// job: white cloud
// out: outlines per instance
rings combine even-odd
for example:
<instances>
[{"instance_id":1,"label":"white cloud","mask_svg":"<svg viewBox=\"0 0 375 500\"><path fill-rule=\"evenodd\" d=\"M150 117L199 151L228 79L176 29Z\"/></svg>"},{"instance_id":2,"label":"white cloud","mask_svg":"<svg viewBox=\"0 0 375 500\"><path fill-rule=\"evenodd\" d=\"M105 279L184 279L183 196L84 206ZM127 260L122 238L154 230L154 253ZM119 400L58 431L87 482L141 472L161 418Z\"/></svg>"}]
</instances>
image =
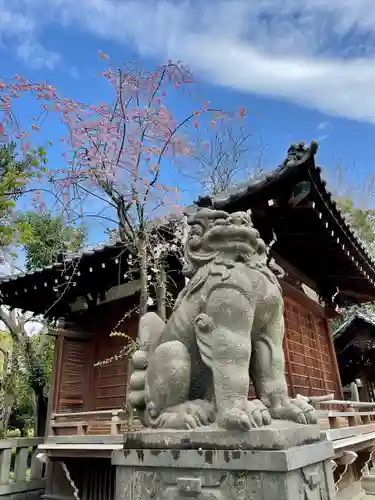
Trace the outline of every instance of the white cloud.
<instances>
[{"instance_id":1,"label":"white cloud","mask_svg":"<svg viewBox=\"0 0 375 500\"><path fill-rule=\"evenodd\" d=\"M0 28L5 25L11 31L9 16L13 16L26 34L30 37L30 31L36 37L44 25L52 21L61 23L67 29L67 37L72 29L82 30L98 37L98 48L102 48L99 39L121 41L125 46L132 45L143 55L169 57L181 59L209 81L243 91L288 100L304 106L317 109L327 114L375 123L375 104L373 85L375 78L375 11L372 0L261 0L158 0L80 0L78 10L75 0L45 0L39 3L32 0L12 0L6 8L11 14L3 18L1 12L5 10L4 0L0 0ZM30 24L25 23L25 17L30 20Z\"/></svg>"},{"instance_id":2,"label":"white cloud","mask_svg":"<svg viewBox=\"0 0 375 500\"><path fill-rule=\"evenodd\" d=\"M69 76L74 79L80 79L80 73L76 66L71 66L68 71Z\"/></svg>"},{"instance_id":3,"label":"white cloud","mask_svg":"<svg viewBox=\"0 0 375 500\"><path fill-rule=\"evenodd\" d=\"M329 125L329 123L327 122L323 122L319 123L319 124L317 128L320 131L322 131L326 129Z\"/></svg>"},{"instance_id":4,"label":"white cloud","mask_svg":"<svg viewBox=\"0 0 375 500\"><path fill-rule=\"evenodd\" d=\"M5 0L0 0L0 47L4 50L9 50L11 45L17 57L17 58L33 69L47 68L48 69L54 69L60 60L60 56L55 52L44 48L36 38L37 28L39 22L38 17L34 11L30 12L26 7L29 0L12 0L12 4L5 4Z\"/></svg>"},{"instance_id":5,"label":"white cloud","mask_svg":"<svg viewBox=\"0 0 375 500\"><path fill-rule=\"evenodd\" d=\"M27 64L30 68L37 69L46 68L51 70L56 68L56 67L60 61L60 55L53 51L48 50L38 43L29 40L25 40L20 42L16 49L16 54L19 59Z\"/></svg>"},{"instance_id":6,"label":"white cloud","mask_svg":"<svg viewBox=\"0 0 375 500\"><path fill-rule=\"evenodd\" d=\"M0 32L0 36L4 37L7 36L26 36L34 31L35 27L34 20L23 13L21 9L20 10L16 9L14 10L5 5L5 0L0 0L0 24L1 28Z\"/></svg>"}]
</instances>

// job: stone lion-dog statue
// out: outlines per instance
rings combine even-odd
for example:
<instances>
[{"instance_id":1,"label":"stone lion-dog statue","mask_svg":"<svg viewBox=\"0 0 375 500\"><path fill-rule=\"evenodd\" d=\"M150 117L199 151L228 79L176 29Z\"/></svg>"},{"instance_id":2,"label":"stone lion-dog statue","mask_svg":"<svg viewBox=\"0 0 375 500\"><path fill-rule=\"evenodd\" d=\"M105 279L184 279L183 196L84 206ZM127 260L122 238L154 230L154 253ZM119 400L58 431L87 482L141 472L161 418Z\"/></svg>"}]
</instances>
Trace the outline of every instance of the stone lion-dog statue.
<instances>
[{"instance_id":1,"label":"stone lion-dog statue","mask_svg":"<svg viewBox=\"0 0 375 500\"><path fill-rule=\"evenodd\" d=\"M285 365L283 349L284 326L283 311L284 305L280 285L275 275L267 265L266 245L253 226L249 212L231 213L206 208L198 210L188 221L190 229L185 248L185 274L190 280L177 299L172 315L166 323L154 312L147 313L139 320L139 348L132 357L133 371L129 384L128 403L142 415L141 420L146 427L174 429L192 429L213 424L226 429L245 430L270 424L273 419L282 419L304 424L317 423L314 408L303 399L288 398L284 369ZM250 378L255 386L257 400L248 400Z\"/></svg>"}]
</instances>

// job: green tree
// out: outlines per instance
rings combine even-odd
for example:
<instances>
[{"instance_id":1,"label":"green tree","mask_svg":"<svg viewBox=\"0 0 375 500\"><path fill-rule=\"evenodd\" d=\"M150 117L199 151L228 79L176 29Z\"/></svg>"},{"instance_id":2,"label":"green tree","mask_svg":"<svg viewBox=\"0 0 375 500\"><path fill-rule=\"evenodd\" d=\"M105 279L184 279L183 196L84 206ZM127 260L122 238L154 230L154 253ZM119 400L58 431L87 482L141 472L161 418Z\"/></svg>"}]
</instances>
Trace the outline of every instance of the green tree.
<instances>
[{"instance_id":1,"label":"green tree","mask_svg":"<svg viewBox=\"0 0 375 500\"><path fill-rule=\"evenodd\" d=\"M23 246L26 254L26 262L25 266L27 270L44 267L55 262L59 254L79 251L82 247L85 240L85 230L65 223L62 217L58 215L54 216L51 212L46 211L44 212L30 212L20 215L18 219L21 222L24 233L24 242Z\"/></svg>"},{"instance_id":2,"label":"green tree","mask_svg":"<svg viewBox=\"0 0 375 500\"><path fill-rule=\"evenodd\" d=\"M343 196L335 198L341 212L344 216L346 220L356 232L362 242L373 258L375 258L375 210L371 209L361 209L355 206L353 199L348 196ZM346 308L340 309L340 315L332 320L332 327L333 331L337 330L348 318L358 310L364 312L375 313L375 303L367 303L360 306L353 306Z\"/></svg>"},{"instance_id":3,"label":"green tree","mask_svg":"<svg viewBox=\"0 0 375 500\"><path fill-rule=\"evenodd\" d=\"M46 332L42 330L40 333L27 337L23 344L23 350L24 374L28 389L34 395L35 415L35 435L44 437L47 420L48 396L50 385L54 343L52 338L46 335ZM19 400L20 406L27 404L27 399Z\"/></svg>"},{"instance_id":4,"label":"green tree","mask_svg":"<svg viewBox=\"0 0 375 500\"><path fill-rule=\"evenodd\" d=\"M10 417L15 395L15 387L18 370L17 369L18 364L17 359L17 353L13 350L12 339L8 332L1 331L0 334L0 438L4 438Z\"/></svg>"},{"instance_id":5,"label":"green tree","mask_svg":"<svg viewBox=\"0 0 375 500\"><path fill-rule=\"evenodd\" d=\"M12 342L12 353L16 349L19 354L17 368L20 376L16 379L12 378L11 390L16 391L17 385L22 385L23 376L29 392L33 397L33 402L35 409L35 433L39 436L44 436L47 414L48 393L50 381L53 345L53 340L45 334L48 326L44 319L39 319L43 324L42 331L36 335L28 335L27 330L27 323L33 318L17 311L8 311L4 306L0 308L0 318L6 326L11 336ZM85 232L73 225L66 225L61 217L53 215L49 212L30 212L23 214L18 214L17 220L22 228L23 245L26 255L26 266L27 270L52 264L60 253L80 251L85 239ZM8 419L13 416L13 421L20 420L20 415L28 406L27 397L21 397L23 391L19 391L20 397L12 399L13 415L8 412Z\"/></svg>"},{"instance_id":6,"label":"green tree","mask_svg":"<svg viewBox=\"0 0 375 500\"><path fill-rule=\"evenodd\" d=\"M361 209L355 206L353 200L349 197L340 197L336 200L341 211L351 226L354 227L358 235L367 248L374 254L375 234L375 210L371 209Z\"/></svg>"},{"instance_id":7,"label":"green tree","mask_svg":"<svg viewBox=\"0 0 375 500\"><path fill-rule=\"evenodd\" d=\"M0 249L2 260L9 248L22 240L23 222L17 220L15 210L18 199L25 193L27 185L34 173L34 167L38 164L37 160L33 161L31 154L19 161L15 143L5 144L1 143L0 148ZM19 371L18 346L14 344L11 334L7 332L0 332L0 437L5 435L17 391L16 388ZM11 319L13 313L8 313Z\"/></svg>"},{"instance_id":8,"label":"green tree","mask_svg":"<svg viewBox=\"0 0 375 500\"><path fill-rule=\"evenodd\" d=\"M84 239L84 232L76 229L71 225L64 225L61 217L55 217L50 213L29 212L21 215L16 209L19 198L34 190L31 182L46 173L46 151L42 148L27 152L20 160L15 143L6 144L0 143L0 250L3 258L19 246L23 246L26 253L26 266L28 270L50 264L56 259L59 253L80 249ZM30 417L36 417L36 435L44 435L47 407L47 393L50 379L52 344L51 339L42 333L35 335L28 335L26 326L31 316L0 306L0 318L9 331L0 337L0 434L4 435L8 425L17 425L23 428L30 424Z\"/></svg>"},{"instance_id":9,"label":"green tree","mask_svg":"<svg viewBox=\"0 0 375 500\"><path fill-rule=\"evenodd\" d=\"M17 202L21 196L25 194L28 184L34 177L39 175L43 172L46 161L46 153L43 148L37 150L29 153L21 160L18 157L15 143L11 143L6 145L0 145L0 251L6 248L10 245L14 245L22 241L23 227L23 221L18 219L15 210Z\"/></svg>"},{"instance_id":10,"label":"green tree","mask_svg":"<svg viewBox=\"0 0 375 500\"><path fill-rule=\"evenodd\" d=\"M47 339L40 333L30 335L27 340L32 346L32 352L26 358L19 345L15 344L9 332L0 332L0 437L5 437L7 430L19 433L22 437L26 437L30 430L38 431L34 426L39 402L35 399L35 394L38 390L38 386L44 378L48 381L48 388L51 378L53 346L51 341L43 342ZM34 357L37 352L39 361L35 359L29 368L29 361L30 355ZM39 426L42 427L45 423L39 421ZM36 386L36 391L32 389L32 384ZM39 371L34 373L35 368Z\"/></svg>"}]
</instances>

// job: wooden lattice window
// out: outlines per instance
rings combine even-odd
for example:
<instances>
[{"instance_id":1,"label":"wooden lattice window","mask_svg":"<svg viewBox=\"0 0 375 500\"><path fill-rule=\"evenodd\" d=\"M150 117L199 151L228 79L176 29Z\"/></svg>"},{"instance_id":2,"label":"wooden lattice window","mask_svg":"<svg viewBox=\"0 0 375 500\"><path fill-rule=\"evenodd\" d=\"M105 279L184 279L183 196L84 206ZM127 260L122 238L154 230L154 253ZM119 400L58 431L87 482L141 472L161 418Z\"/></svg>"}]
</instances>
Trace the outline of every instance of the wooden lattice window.
<instances>
[{"instance_id":1,"label":"wooden lattice window","mask_svg":"<svg viewBox=\"0 0 375 500\"><path fill-rule=\"evenodd\" d=\"M294 396L298 393L303 395L316 396L332 393L339 394L339 390L334 361L331 357L331 352L329 346L329 334L324 316L319 316L306 309L296 302L286 297L284 301L285 305L284 313L285 321L285 330L284 349L286 361L286 376L290 395Z\"/></svg>"},{"instance_id":2,"label":"wooden lattice window","mask_svg":"<svg viewBox=\"0 0 375 500\"><path fill-rule=\"evenodd\" d=\"M81 341L70 339L64 339L63 344L61 376L59 395L58 412L62 413L82 411L84 403L85 378L85 366L87 343Z\"/></svg>"}]
</instances>

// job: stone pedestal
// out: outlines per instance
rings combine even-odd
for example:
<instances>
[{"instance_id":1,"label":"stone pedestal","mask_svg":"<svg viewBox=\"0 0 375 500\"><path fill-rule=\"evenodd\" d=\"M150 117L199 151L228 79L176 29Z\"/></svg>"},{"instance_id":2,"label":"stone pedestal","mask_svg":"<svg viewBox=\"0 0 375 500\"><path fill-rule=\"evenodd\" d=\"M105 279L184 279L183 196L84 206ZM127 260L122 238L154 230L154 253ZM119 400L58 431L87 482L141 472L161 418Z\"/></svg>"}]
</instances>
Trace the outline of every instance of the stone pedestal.
<instances>
[{"instance_id":1,"label":"stone pedestal","mask_svg":"<svg viewBox=\"0 0 375 500\"><path fill-rule=\"evenodd\" d=\"M117 467L115 500L179 500L185 499L210 500L335 500L333 476L330 460L334 453L331 442L321 440L319 427L298 425L287 422L275 422L270 426L245 432L229 432L213 428L194 431L154 431L146 430L125 435L124 450L115 452L111 461Z\"/></svg>"}]
</instances>

